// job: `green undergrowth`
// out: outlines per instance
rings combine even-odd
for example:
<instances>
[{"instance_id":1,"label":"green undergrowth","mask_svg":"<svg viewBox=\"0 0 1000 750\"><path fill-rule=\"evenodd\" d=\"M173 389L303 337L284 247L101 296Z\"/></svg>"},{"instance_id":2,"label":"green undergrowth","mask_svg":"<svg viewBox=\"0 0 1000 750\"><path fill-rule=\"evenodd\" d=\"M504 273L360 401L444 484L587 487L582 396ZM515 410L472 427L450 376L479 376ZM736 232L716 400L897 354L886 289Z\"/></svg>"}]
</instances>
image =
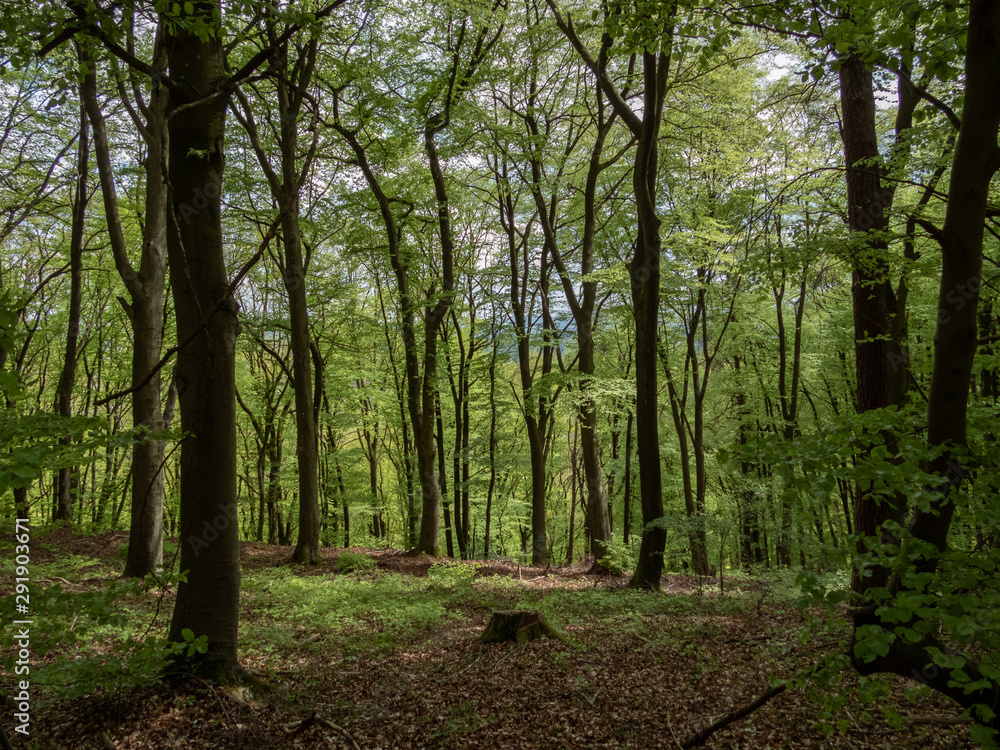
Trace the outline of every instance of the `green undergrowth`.
<instances>
[{"instance_id":1,"label":"green undergrowth","mask_svg":"<svg viewBox=\"0 0 1000 750\"><path fill-rule=\"evenodd\" d=\"M639 590L599 588L575 589L535 587L503 575L475 578L477 565L440 563L432 566L425 578L383 571L370 571L352 561L349 574L303 575L294 568L269 568L244 575L242 600L252 613L241 625L241 647L265 655L269 664L279 668L291 652L310 651L328 653L332 648L353 656L368 652L385 654L436 640L442 631L469 629L468 637L474 639L494 609L534 609L540 611L554 627L571 635L593 629L637 632L659 618L731 617L753 608L753 593L726 596L654 595Z\"/></svg>"},{"instance_id":2,"label":"green undergrowth","mask_svg":"<svg viewBox=\"0 0 1000 750\"><path fill-rule=\"evenodd\" d=\"M242 583L241 653L266 668L283 669L291 662L332 653L351 658L373 658L416 647L447 648L458 638L476 639L495 609L536 609L578 649L615 635L646 640L671 620L671 628L698 634L706 621L753 611L761 594L758 588L724 595L708 592L657 595L621 588L571 587L553 575L541 580L519 580L509 576L480 576L477 564L445 562L433 564L424 578L376 569L370 556L344 552L335 571L318 575L295 565L245 571ZM130 687L155 682L172 656L205 648L198 632L185 633L185 642L172 645L165 638L172 603L153 582L120 579L121 560L114 552L104 560L67 554L50 563L34 563L32 570L31 603L36 625L32 632L32 650L39 659L32 680L54 697L71 697L99 692L124 694Z\"/></svg>"},{"instance_id":3,"label":"green undergrowth","mask_svg":"<svg viewBox=\"0 0 1000 750\"><path fill-rule=\"evenodd\" d=\"M73 698L90 695L121 696L134 687L149 685L159 680L168 661L179 655L205 651L206 641L190 631L185 631L183 643L170 643L165 636L167 616L158 606L163 592L152 579L122 579L117 561L67 554L50 563L34 562L31 567L31 581L23 594L30 603L31 685L38 691L32 694L37 706L50 699ZM11 612L15 603L13 595L0 598L0 607ZM8 651L3 667L13 674L15 651ZM166 583L176 585L182 577L175 576Z\"/></svg>"}]
</instances>

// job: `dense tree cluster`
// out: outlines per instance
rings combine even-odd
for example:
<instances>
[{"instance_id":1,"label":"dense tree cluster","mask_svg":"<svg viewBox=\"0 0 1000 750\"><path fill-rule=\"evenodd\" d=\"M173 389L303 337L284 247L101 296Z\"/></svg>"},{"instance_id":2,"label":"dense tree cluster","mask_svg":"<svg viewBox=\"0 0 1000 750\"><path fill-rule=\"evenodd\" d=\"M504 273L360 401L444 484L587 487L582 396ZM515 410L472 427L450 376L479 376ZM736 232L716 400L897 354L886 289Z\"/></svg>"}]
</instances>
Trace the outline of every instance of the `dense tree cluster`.
<instances>
[{"instance_id":1,"label":"dense tree cluster","mask_svg":"<svg viewBox=\"0 0 1000 750\"><path fill-rule=\"evenodd\" d=\"M0 478L5 514L103 529L130 528L127 576L184 569L170 634L190 629L209 640L199 668L223 680L238 671L239 539L295 545L292 562L316 563L321 546L400 546L431 555L629 568L633 586L658 589L664 569L710 575L777 567L850 574L855 637L847 656L859 671L915 675L970 708L983 726L997 728L997 354L1000 207L993 178L1000 165L1000 10L995 2L595 2L486 0L279 2L45 0L11 0L0 9L2 127L0 131L0 304L4 450ZM180 561L163 560L163 534L180 537Z\"/></svg>"}]
</instances>

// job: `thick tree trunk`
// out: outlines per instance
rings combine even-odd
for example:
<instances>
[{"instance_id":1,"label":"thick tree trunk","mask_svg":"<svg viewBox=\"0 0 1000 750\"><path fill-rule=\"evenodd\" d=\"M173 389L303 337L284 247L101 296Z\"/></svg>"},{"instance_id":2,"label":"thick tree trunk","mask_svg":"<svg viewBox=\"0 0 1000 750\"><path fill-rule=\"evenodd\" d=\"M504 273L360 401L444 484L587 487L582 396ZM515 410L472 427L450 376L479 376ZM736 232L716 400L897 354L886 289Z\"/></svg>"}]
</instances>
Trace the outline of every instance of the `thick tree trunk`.
<instances>
[{"instance_id":1,"label":"thick tree trunk","mask_svg":"<svg viewBox=\"0 0 1000 750\"><path fill-rule=\"evenodd\" d=\"M938 479L941 497L926 508L915 508L908 525L909 533L935 551L926 557L911 557L906 564L920 573L934 573L940 553L946 552L957 492L969 470L953 449L967 446L967 414L973 362L977 347L977 304L981 278L984 229L991 181L1000 167L1000 151L996 142L1000 125L1000 52L1000 4L989 0L972 0L970 11L963 113L953 161L943 230L925 225L942 247L942 269L931 384L928 401L928 444L943 451L929 466ZM991 728L1000 730L1000 686L994 676L985 677L967 655L962 670L969 682L955 681L952 670L936 667L934 653L949 650L931 633L915 644L897 636L885 654L865 662L855 656L855 665L861 673L886 672L915 677L967 708L983 704L991 710L991 719L978 719ZM884 621L877 606L868 606L855 612L855 628L873 624L889 630L913 624ZM891 594L900 593L903 585L897 573L887 582ZM969 690L967 685L979 683L978 689Z\"/></svg>"},{"instance_id":2,"label":"thick tree trunk","mask_svg":"<svg viewBox=\"0 0 1000 750\"><path fill-rule=\"evenodd\" d=\"M187 436L181 445L180 569L187 571L187 580L179 584L169 635L170 640L183 642L185 629L208 639L207 653L195 657L185 668L225 682L241 676L237 655L240 568L237 520L237 473L235 375L235 346L238 329L236 306L229 292L221 225L221 183L224 164L224 134L227 96L211 96L225 80L221 29L217 26L222 10L219 1L195 0L185 21L203 23L212 33L202 40L183 23L173 27L170 43L169 72L180 91L172 93L169 132L170 218L167 235L171 284L174 296L178 340L187 344L179 351L176 368L182 428Z\"/></svg>"},{"instance_id":3,"label":"thick tree trunk","mask_svg":"<svg viewBox=\"0 0 1000 750\"><path fill-rule=\"evenodd\" d=\"M892 192L881 188L878 141L875 123L875 103L871 70L859 54L853 53L842 60L840 68L842 132L845 153L849 225L854 239L852 289L854 313L857 396L858 413L900 404L904 397L905 370L898 365L901 361L898 342L894 340L896 301L890 278L886 241L883 234L887 227L887 212L892 202ZM858 488L853 522L859 537L859 553L865 553L864 539L879 536L885 521L901 521L905 512L905 497L883 498ZM859 594L871 588L885 585L889 573L884 567L874 566L864 574L856 567L851 588ZM894 453L895 437L886 433L885 438L890 454Z\"/></svg>"}]
</instances>

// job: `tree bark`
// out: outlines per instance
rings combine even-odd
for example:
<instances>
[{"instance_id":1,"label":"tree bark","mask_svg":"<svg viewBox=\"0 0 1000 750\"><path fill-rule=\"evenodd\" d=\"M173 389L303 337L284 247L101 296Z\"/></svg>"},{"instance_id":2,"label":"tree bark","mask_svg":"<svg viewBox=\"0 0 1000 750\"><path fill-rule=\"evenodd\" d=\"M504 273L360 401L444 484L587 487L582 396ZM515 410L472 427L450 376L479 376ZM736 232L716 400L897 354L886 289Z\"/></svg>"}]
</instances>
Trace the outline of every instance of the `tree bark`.
<instances>
[{"instance_id":1,"label":"tree bark","mask_svg":"<svg viewBox=\"0 0 1000 750\"><path fill-rule=\"evenodd\" d=\"M889 275L888 248L884 233L888 226L887 212L892 202L892 192L882 190L878 141L875 123L875 103L871 70L856 51L842 60L839 73L841 89L842 135L845 153L849 227L853 236L852 298L854 307L857 407L859 413L901 404L904 395L905 371L898 365L901 361L893 317L896 310L895 296ZM881 498L859 488L856 495L854 525L859 537L859 553L866 552L864 538L878 537L885 521L902 521L905 511L905 497ZM855 568L852 587L858 595L871 588L885 585L889 573L884 567L874 566L865 571ZM890 453L894 453L895 438L887 432L884 436Z\"/></svg>"},{"instance_id":2,"label":"tree bark","mask_svg":"<svg viewBox=\"0 0 1000 750\"><path fill-rule=\"evenodd\" d=\"M929 446L941 449L940 456L931 462L930 471L936 476L941 497L925 508L914 508L908 524L908 533L934 551L927 556L912 556L906 563L920 573L934 573L940 554L947 550L957 491L970 472L959 451L967 445L967 417L972 368L977 346L977 310L983 258L983 238L991 181L1000 167L1000 150L996 141L1000 130L1000 52L1000 4L990 0L972 0L969 19L963 112L951 170L949 195L942 229L923 223L942 247L942 269L927 422ZM933 660L936 650L949 651L932 632L915 644L898 637L890 643L887 653L864 663L852 648L855 665L860 673L890 672L909 677L913 676L967 708L981 704L992 710L992 719L976 719L994 730L1000 729L1000 685L994 677L986 678L969 656L962 670L971 682L983 681L983 686L972 690L952 678L952 670L938 668ZM855 628L874 624L892 632L900 623L883 621L880 609L873 605L855 611ZM887 581L890 594L903 591L898 573Z\"/></svg>"},{"instance_id":3,"label":"tree bark","mask_svg":"<svg viewBox=\"0 0 1000 750\"><path fill-rule=\"evenodd\" d=\"M128 302L122 301L132 328L133 348L131 377L133 429L144 432L156 432L169 427L161 403L161 377L157 368L162 349L167 249L166 245L167 189L165 174L167 163L166 111L168 96L167 88L154 79L149 101L139 108L144 117L134 116L134 122L147 148L145 163L145 200L143 216L141 255L138 270L130 261L120 215L111 154L104 116L98 104L95 75L86 77L83 98L94 133L94 144L109 236L116 268L129 294ZM124 575L139 578L162 569L163 468L165 447L164 441L138 437L132 448L132 487L129 543ZM164 22L161 18L154 44L152 68L156 71L165 72L168 56L163 44ZM122 83L118 92L123 99L128 96ZM86 63L93 64L88 54Z\"/></svg>"},{"instance_id":4,"label":"tree bark","mask_svg":"<svg viewBox=\"0 0 1000 750\"><path fill-rule=\"evenodd\" d=\"M237 520L237 474L235 372L235 345L238 329L236 306L230 294L224 254L221 219L221 184L224 165L224 135L227 98L219 93L225 78L220 21L222 10L219 0L197 0L182 7L181 22L171 27L169 44L169 72L177 87L171 93L169 131L170 214L167 235L170 276L174 297L178 341L190 342L178 352L176 369L182 429L187 436L181 446L180 510L181 570L187 571L187 579L179 584L169 635L170 640L183 642L186 629L207 638L207 652L191 658L185 668L220 681L233 681L241 676L237 655L240 568ZM188 29L196 21L212 31L204 40Z\"/></svg>"},{"instance_id":5,"label":"tree bark","mask_svg":"<svg viewBox=\"0 0 1000 750\"><path fill-rule=\"evenodd\" d=\"M61 417L68 418L72 416L72 397L76 371L82 297L82 287L84 236L87 202L90 146L89 128L85 109L81 104L80 113L80 133L78 143L77 175L74 188L70 245L70 296L64 357L56 392L55 411ZM54 493L55 497L53 519L69 523L73 522L73 497L71 483L72 468L64 467L54 473ZM59 438L60 445L69 446L70 438Z\"/></svg>"}]
</instances>

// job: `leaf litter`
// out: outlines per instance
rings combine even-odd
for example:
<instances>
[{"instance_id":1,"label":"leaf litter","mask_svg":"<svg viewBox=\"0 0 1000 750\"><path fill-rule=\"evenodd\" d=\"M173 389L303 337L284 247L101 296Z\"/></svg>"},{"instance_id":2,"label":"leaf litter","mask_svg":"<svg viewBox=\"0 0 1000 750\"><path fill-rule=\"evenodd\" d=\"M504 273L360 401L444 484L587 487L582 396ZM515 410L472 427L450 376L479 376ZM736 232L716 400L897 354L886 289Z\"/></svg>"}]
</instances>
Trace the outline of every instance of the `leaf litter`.
<instances>
[{"instance_id":1,"label":"leaf litter","mask_svg":"<svg viewBox=\"0 0 1000 750\"><path fill-rule=\"evenodd\" d=\"M432 580L442 561L393 550L350 549L375 560L372 578L392 576L407 604L418 605L432 586L452 586L442 614L417 627L400 628L389 613L373 620L361 613L337 631L292 618L263 588L244 595L241 616L241 665L272 688L268 693L223 689L202 681L103 691L81 698L39 700L33 708L30 741L25 747L109 750L305 748L679 748L701 729L761 696L775 678L790 677L815 657L796 638L802 619L796 610L747 593L754 581L727 582L727 592L740 586L744 593L718 595L717 582L685 576L665 575L662 595L628 591L625 578L589 575L586 566L537 568L508 561L448 564L473 566L474 582L470 574ZM914 700L904 696L905 680L884 677L891 689L887 702L906 719L900 728L889 725L878 709L851 698L831 722L820 721L821 709L804 688L789 690L710 737L703 747L743 749L797 748L879 750L887 748L975 748L955 706L934 694ZM479 644L478 637L497 604L516 602L543 610L568 641L539 640L524 644ZM62 529L36 540L36 561L72 554L113 565L116 535L74 536ZM243 572L261 585L288 561L292 548L243 542ZM336 560L344 550L324 549L320 566L292 568L290 575L329 587L338 579ZM13 730L10 709L0 719L9 736ZM87 586L101 585L101 579L81 570ZM173 601L169 592L158 607L169 615ZM849 673L843 682L852 691L858 679ZM261 634L276 634L269 645Z\"/></svg>"}]
</instances>

